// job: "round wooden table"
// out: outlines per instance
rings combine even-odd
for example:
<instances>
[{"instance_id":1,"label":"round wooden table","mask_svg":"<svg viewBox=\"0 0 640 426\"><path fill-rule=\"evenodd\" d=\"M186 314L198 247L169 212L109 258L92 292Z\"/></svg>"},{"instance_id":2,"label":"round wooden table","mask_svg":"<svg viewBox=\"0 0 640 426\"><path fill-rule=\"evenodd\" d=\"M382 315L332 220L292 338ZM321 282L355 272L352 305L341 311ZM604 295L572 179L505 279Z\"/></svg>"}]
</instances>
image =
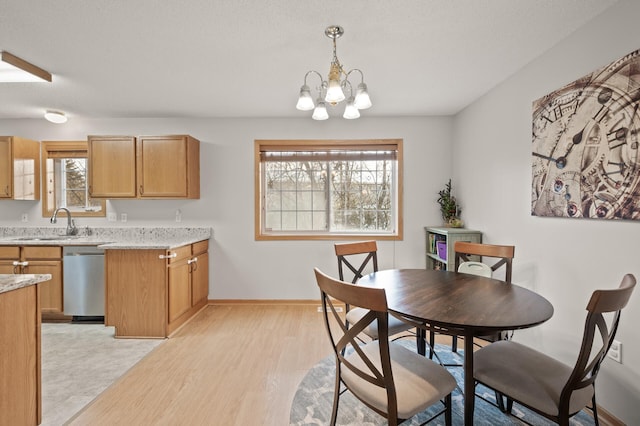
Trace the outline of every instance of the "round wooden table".
<instances>
[{"instance_id":1,"label":"round wooden table","mask_svg":"<svg viewBox=\"0 0 640 426\"><path fill-rule=\"evenodd\" d=\"M382 270L365 276L358 281L358 285L381 288L385 288L388 308L391 314L415 324L425 324L442 327L450 334L464 336L464 416L466 425L473 425L474 398L473 359L473 338L491 331L523 329L543 323L553 316L553 306L543 297L534 292L519 286L494 279L454 272L423 269Z\"/></svg>"}]
</instances>

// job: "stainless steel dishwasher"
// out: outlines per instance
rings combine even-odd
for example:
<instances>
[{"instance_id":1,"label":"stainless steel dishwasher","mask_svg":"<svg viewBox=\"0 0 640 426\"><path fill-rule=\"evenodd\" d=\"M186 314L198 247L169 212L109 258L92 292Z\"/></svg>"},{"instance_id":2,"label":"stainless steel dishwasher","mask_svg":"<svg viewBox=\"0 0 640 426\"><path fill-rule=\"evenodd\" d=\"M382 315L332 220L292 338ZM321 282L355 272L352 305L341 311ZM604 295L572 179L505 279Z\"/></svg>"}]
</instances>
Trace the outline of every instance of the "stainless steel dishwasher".
<instances>
[{"instance_id":1,"label":"stainless steel dishwasher","mask_svg":"<svg viewBox=\"0 0 640 426\"><path fill-rule=\"evenodd\" d=\"M105 290L104 285L104 251L94 246L64 246L63 250L64 314L72 316L74 321L104 321Z\"/></svg>"}]
</instances>

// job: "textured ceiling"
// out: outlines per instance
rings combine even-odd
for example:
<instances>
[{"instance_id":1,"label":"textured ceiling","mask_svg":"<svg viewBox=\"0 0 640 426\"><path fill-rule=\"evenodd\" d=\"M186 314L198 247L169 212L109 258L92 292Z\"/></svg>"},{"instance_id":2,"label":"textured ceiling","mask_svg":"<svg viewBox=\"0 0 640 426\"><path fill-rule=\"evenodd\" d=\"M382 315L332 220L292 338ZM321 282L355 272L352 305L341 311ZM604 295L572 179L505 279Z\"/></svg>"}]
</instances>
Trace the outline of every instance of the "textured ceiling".
<instances>
[{"instance_id":1,"label":"textured ceiling","mask_svg":"<svg viewBox=\"0 0 640 426\"><path fill-rule=\"evenodd\" d=\"M324 29L333 23L343 26L346 34L338 40L338 57L346 68L362 69L374 106L362 115L371 116L444 115L456 113L612 5L618 0L329 0L317 1L289 0L89 0L0 0L0 47L53 73L53 83L0 83L0 119L41 117L45 109L62 109L70 117L304 117L311 114L295 110L295 103L305 72L313 68L326 76L332 54L331 41L324 36Z\"/></svg>"}]
</instances>

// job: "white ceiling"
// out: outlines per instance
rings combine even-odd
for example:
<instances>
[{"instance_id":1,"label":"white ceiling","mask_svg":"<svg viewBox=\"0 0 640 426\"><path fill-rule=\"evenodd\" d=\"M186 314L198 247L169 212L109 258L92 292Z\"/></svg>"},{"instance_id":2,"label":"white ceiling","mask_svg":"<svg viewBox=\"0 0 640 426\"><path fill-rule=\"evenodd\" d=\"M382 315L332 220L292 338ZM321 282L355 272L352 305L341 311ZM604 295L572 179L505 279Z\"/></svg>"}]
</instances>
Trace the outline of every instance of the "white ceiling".
<instances>
[{"instance_id":1,"label":"white ceiling","mask_svg":"<svg viewBox=\"0 0 640 426\"><path fill-rule=\"evenodd\" d=\"M332 55L331 41L323 33L328 24L343 25L346 34L338 40L337 54L346 69L362 69L374 106L362 116L448 115L456 113L619 0L269 0L73 0L53 1L31 0L0 0L0 48L53 73L53 83L0 83L0 119L41 117L45 109L64 110L69 117L101 118L120 117L304 117L311 114L294 109L305 72L313 68L326 76Z\"/></svg>"}]
</instances>

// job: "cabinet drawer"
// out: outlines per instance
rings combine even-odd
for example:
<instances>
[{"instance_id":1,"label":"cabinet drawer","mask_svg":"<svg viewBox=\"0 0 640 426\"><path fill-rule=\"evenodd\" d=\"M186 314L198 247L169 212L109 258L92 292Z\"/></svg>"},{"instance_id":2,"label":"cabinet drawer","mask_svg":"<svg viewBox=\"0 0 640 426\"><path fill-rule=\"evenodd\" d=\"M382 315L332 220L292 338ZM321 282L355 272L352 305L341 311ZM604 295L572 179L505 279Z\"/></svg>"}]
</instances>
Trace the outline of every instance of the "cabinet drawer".
<instances>
[{"instance_id":1,"label":"cabinet drawer","mask_svg":"<svg viewBox=\"0 0 640 426\"><path fill-rule=\"evenodd\" d=\"M192 254L195 255L207 252L209 244L209 240L205 240L192 244Z\"/></svg>"},{"instance_id":2,"label":"cabinet drawer","mask_svg":"<svg viewBox=\"0 0 640 426\"><path fill-rule=\"evenodd\" d=\"M170 255L176 254L176 256L174 257L169 258L169 264L182 260L191 256L191 245L186 245L188 246L184 246L169 250L167 250L167 255L172 256Z\"/></svg>"},{"instance_id":3,"label":"cabinet drawer","mask_svg":"<svg viewBox=\"0 0 640 426\"><path fill-rule=\"evenodd\" d=\"M19 253L20 249L18 246L0 246L0 259L17 259L21 258Z\"/></svg>"},{"instance_id":4,"label":"cabinet drawer","mask_svg":"<svg viewBox=\"0 0 640 426\"><path fill-rule=\"evenodd\" d=\"M23 246L23 259L62 259L62 247L58 246L53 247L51 246Z\"/></svg>"}]
</instances>

